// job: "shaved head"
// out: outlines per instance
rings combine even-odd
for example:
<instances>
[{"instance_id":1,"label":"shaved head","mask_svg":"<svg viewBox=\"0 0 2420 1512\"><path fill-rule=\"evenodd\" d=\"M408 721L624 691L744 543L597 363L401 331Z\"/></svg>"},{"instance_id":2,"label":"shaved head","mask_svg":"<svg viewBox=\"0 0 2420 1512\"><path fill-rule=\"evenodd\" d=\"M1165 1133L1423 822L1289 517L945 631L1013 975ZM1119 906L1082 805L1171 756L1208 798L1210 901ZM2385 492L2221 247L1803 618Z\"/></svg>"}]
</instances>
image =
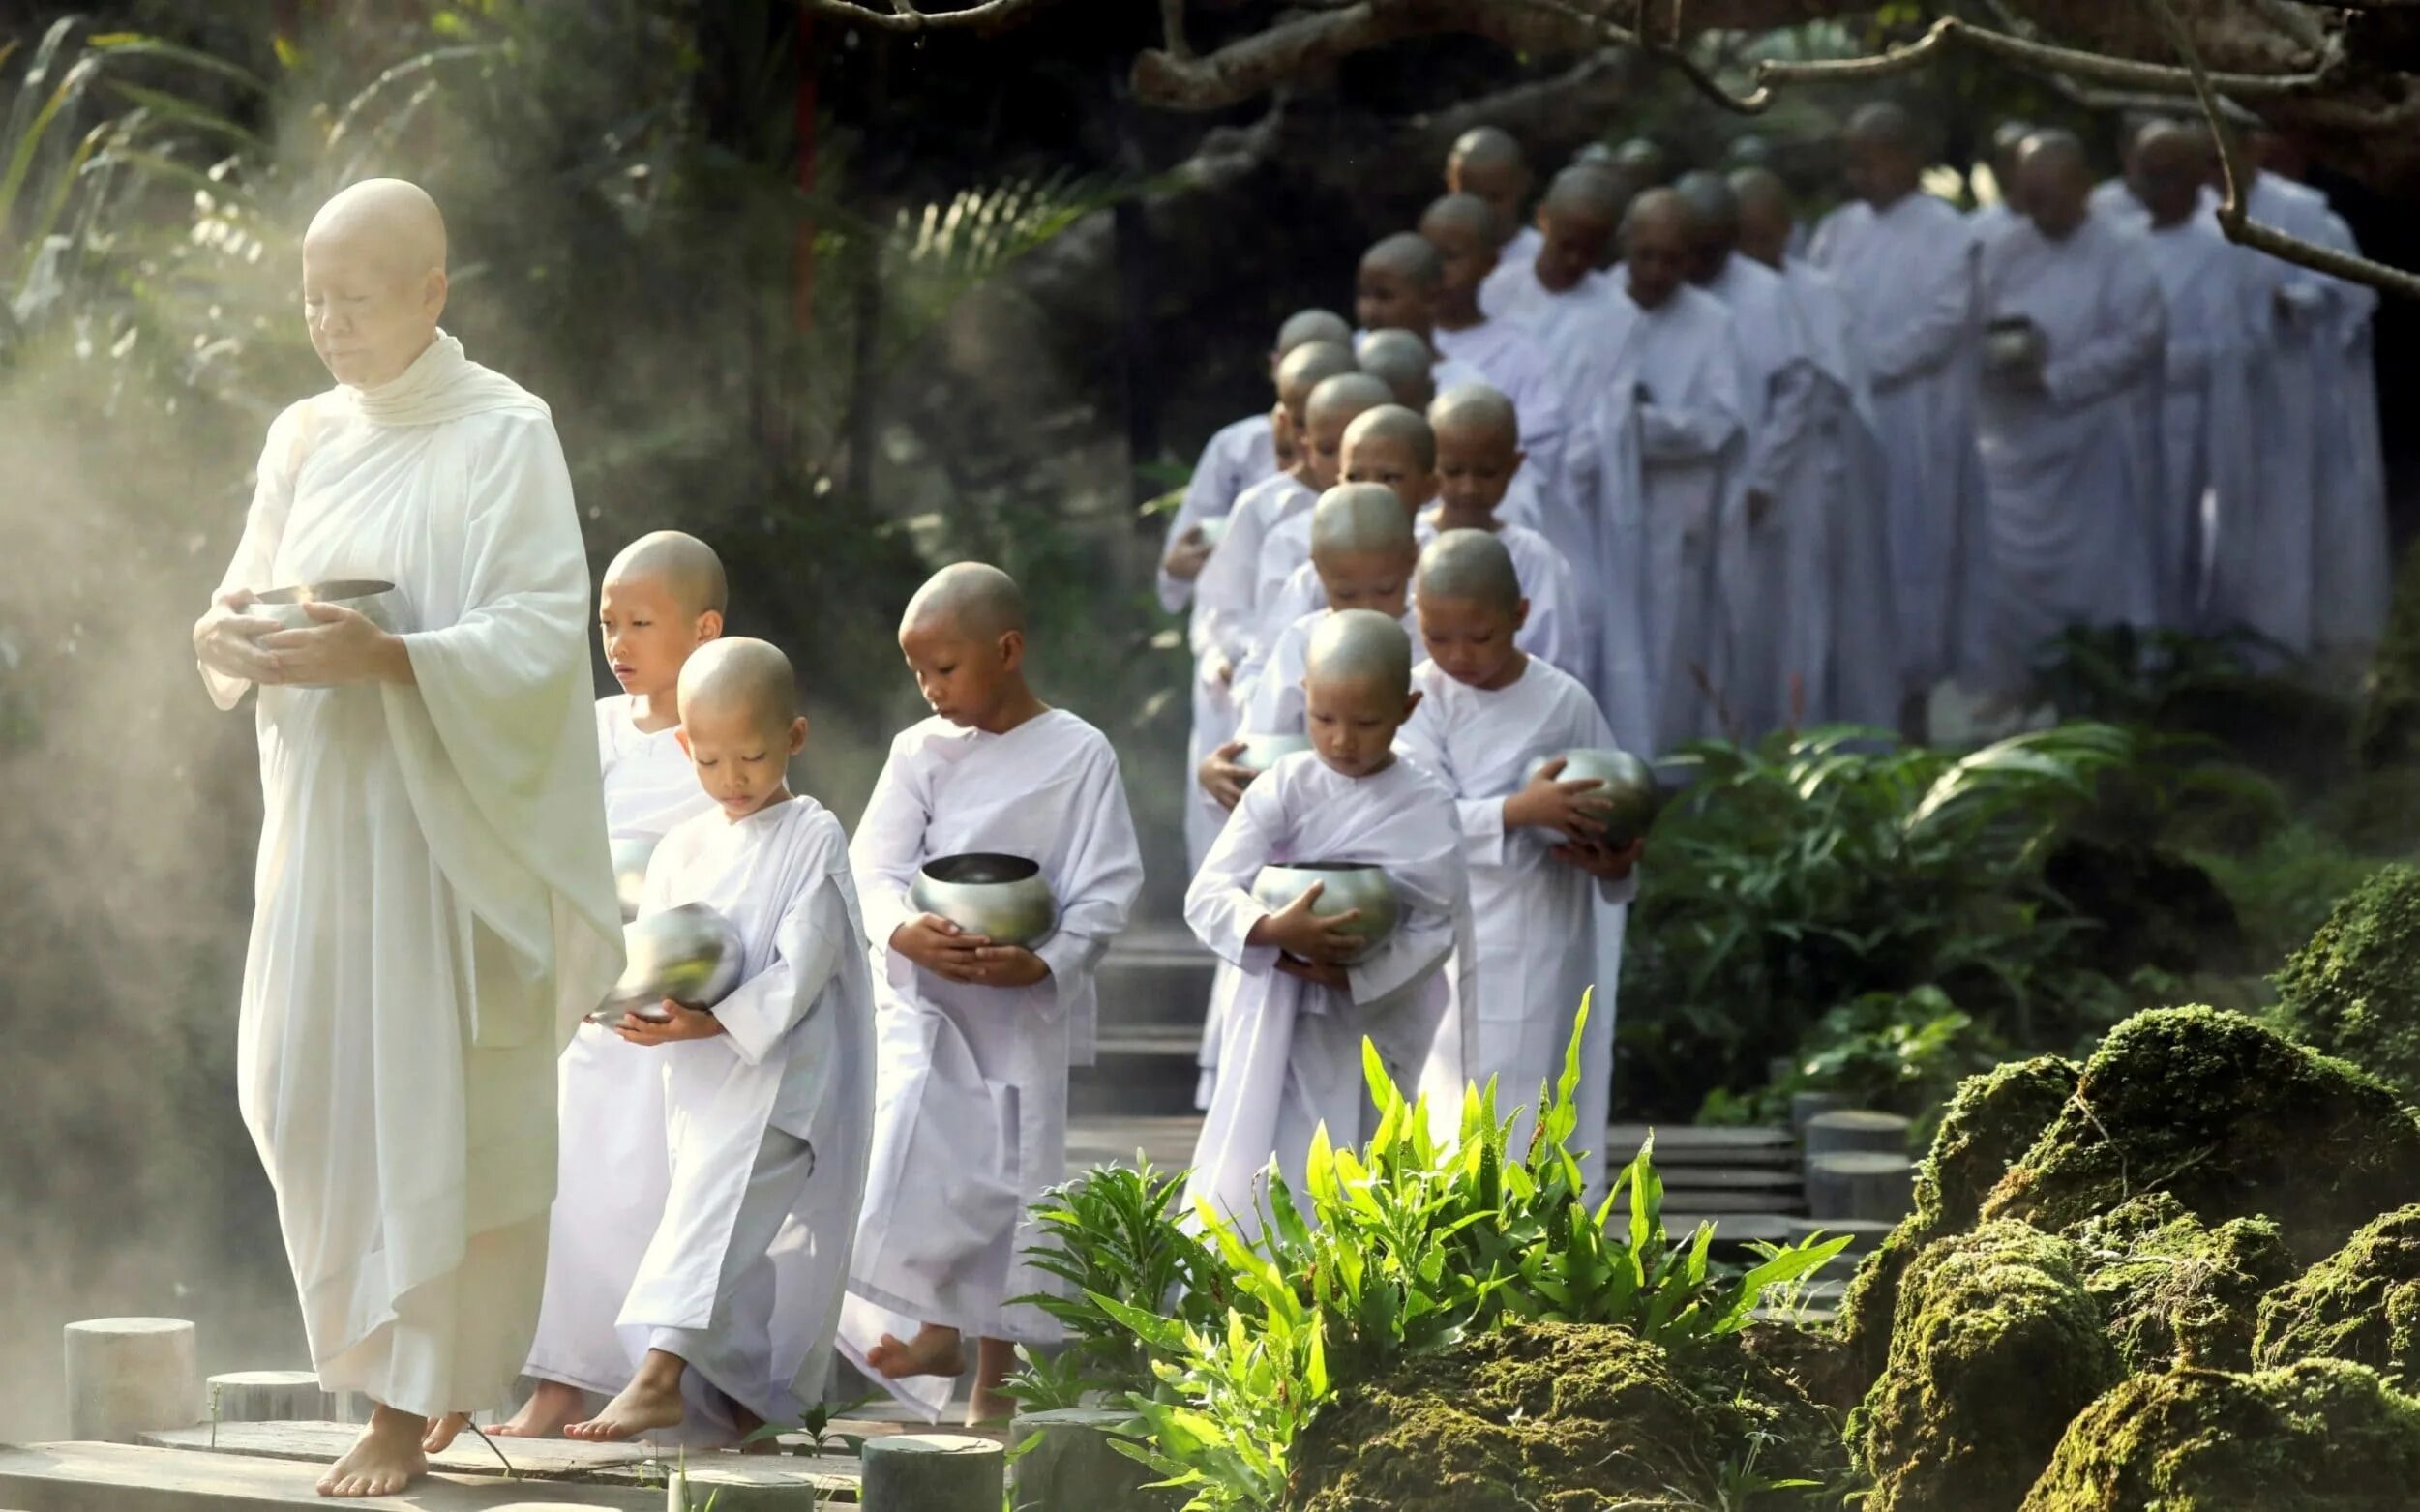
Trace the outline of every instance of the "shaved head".
<instances>
[{"instance_id":1,"label":"shaved head","mask_svg":"<svg viewBox=\"0 0 2420 1512\"><path fill-rule=\"evenodd\" d=\"M1613 164L1634 183L1649 187L1667 185L1671 177L1668 156L1659 144L1644 136L1630 138L1614 150Z\"/></svg>"},{"instance_id":2,"label":"shaved head","mask_svg":"<svg viewBox=\"0 0 2420 1512\"><path fill-rule=\"evenodd\" d=\"M1357 684L1376 690L1390 700L1409 697L1412 650L1409 637L1399 621L1367 609L1347 609L1330 613L1312 633L1307 646L1305 683Z\"/></svg>"},{"instance_id":3,"label":"shaved head","mask_svg":"<svg viewBox=\"0 0 2420 1512\"><path fill-rule=\"evenodd\" d=\"M1454 529L1441 533L1420 555L1416 576L1416 595L1423 605L1451 602L1483 604L1511 615L1518 613L1524 597L1509 549L1495 534L1478 529Z\"/></svg>"},{"instance_id":4,"label":"shaved head","mask_svg":"<svg viewBox=\"0 0 2420 1512\"><path fill-rule=\"evenodd\" d=\"M1622 244L1631 299L1645 309L1657 309L1667 303L1685 280L1690 267L1694 222L1687 202L1673 189L1649 190L1633 200L1622 225Z\"/></svg>"},{"instance_id":5,"label":"shaved head","mask_svg":"<svg viewBox=\"0 0 2420 1512\"><path fill-rule=\"evenodd\" d=\"M1518 442L1518 421L1515 406L1506 395L1487 384L1461 384L1440 395L1427 411L1432 431L1481 432L1500 434Z\"/></svg>"},{"instance_id":6,"label":"shaved head","mask_svg":"<svg viewBox=\"0 0 2420 1512\"><path fill-rule=\"evenodd\" d=\"M1278 365L1277 386L1281 399L1294 405L1300 405L1319 384L1329 378L1358 371L1357 361L1350 346L1341 341L1316 341L1292 349Z\"/></svg>"},{"instance_id":7,"label":"shaved head","mask_svg":"<svg viewBox=\"0 0 2420 1512\"><path fill-rule=\"evenodd\" d=\"M1457 193L1445 195L1431 202L1419 220L1419 235L1434 246L1444 236L1464 236L1485 239L1491 246L1501 239L1496 213L1485 200L1474 194Z\"/></svg>"},{"instance_id":8,"label":"shaved head","mask_svg":"<svg viewBox=\"0 0 2420 1512\"><path fill-rule=\"evenodd\" d=\"M1473 194L1490 205L1497 219L1496 236L1499 244L1512 234L1534 183L1530 167L1519 142L1503 131L1493 127L1479 127L1457 138L1449 153L1445 169L1445 186L1449 192Z\"/></svg>"},{"instance_id":9,"label":"shaved head","mask_svg":"<svg viewBox=\"0 0 2420 1512\"><path fill-rule=\"evenodd\" d=\"M1315 342L1349 343L1352 334L1351 326L1342 316L1324 309L1306 309L1294 312L1280 327L1274 347L1281 358L1305 345Z\"/></svg>"},{"instance_id":10,"label":"shaved head","mask_svg":"<svg viewBox=\"0 0 2420 1512\"><path fill-rule=\"evenodd\" d=\"M1787 187L1778 175L1764 167L1748 167L1734 173L1729 181L1739 210L1739 252L1778 270L1784 265L1795 218Z\"/></svg>"},{"instance_id":11,"label":"shaved head","mask_svg":"<svg viewBox=\"0 0 2420 1512\"><path fill-rule=\"evenodd\" d=\"M793 670L786 655L767 641L746 637L729 637L708 641L690 656L679 673L677 698L683 724L703 723L715 713L746 718L762 730L784 729L799 717L799 705Z\"/></svg>"},{"instance_id":12,"label":"shaved head","mask_svg":"<svg viewBox=\"0 0 2420 1512\"><path fill-rule=\"evenodd\" d=\"M1443 275L1436 247L1416 232L1399 232L1389 235L1370 247L1363 256L1361 266L1363 270L1384 269L1402 275L1422 289L1433 291Z\"/></svg>"},{"instance_id":13,"label":"shaved head","mask_svg":"<svg viewBox=\"0 0 2420 1512\"><path fill-rule=\"evenodd\" d=\"M1011 577L993 565L963 561L937 572L911 599L901 621L901 636L921 629L953 629L969 640L991 641L1010 632L1022 633L1026 628L1026 608L1023 592Z\"/></svg>"},{"instance_id":14,"label":"shaved head","mask_svg":"<svg viewBox=\"0 0 2420 1512\"><path fill-rule=\"evenodd\" d=\"M1362 372L1383 381L1395 403L1423 408L1434 393L1433 370L1435 354L1427 341L1413 332L1402 330L1377 330L1362 339L1358 356Z\"/></svg>"},{"instance_id":15,"label":"shaved head","mask_svg":"<svg viewBox=\"0 0 2420 1512\"><path fill-rule=\"evenodd\" d=\"M2028 138L2019 155L2018 173L2022 209L2044 236L2061 242L2076 231L2087 218L2092 183L2089 159L2079 138L2066 131L2043 131Z\"/></svg>"},{"instance_id":16,"label":"shaved head","mask_svg":"<svg viewBox=\"0 0 2420 1512\"><path fill-rule=\"evenodd\" d=\"M1904 107L1894 102L1882 101L1870 103L1859 108L1851 117L1846 130L1847 138L1854 143L1869 143L1914 154L1919 153L1915 121Z\"/></svg>"},{"instance_id":17,"label":"shaved head","mask_svg":"<svg viewBox=\"0 0 2420 1512\"><path fill-rule=\"evenodd\" d=\"M1353 421L1345 432L1345 444L1350 450L1374 443L1395 445L1405 449L1413 462L1423 471L1434 470L1436 450L1433 430L1421 411L1391 402L1364 412Z\"/></svg>"},{"instance_id":18,"label":"shaved head","mask_svg":"<svg viewBox=\"0 0 2420 1512\"><path fill-rule=\"evenodd\" d=\"M2126 163L2129 188L2150 213L2154 224L2166 228L2191 218L2198 210L2200 191L2209 171L2212 144L2207 133L2173 121L2160 120L2148 124L2135 138Z\"/></svg>"},{"instance_id":19,"label":"shaved head","mask_svg":"<svg viewBox=\"0 0 2420 1512\"><path fill-rule=\"evenodd\" d=\"M1308 403L1308 414L1312 424L1333 423L1342 426L1365 411L1391 402L1392 395L1387 383L1367 371L1341 373L1324 380L1313 389Z\"/></svg>"},{"instance_id":20,"label":"shaved head","mask_svg":"<svg viewBox=\"0 0 2420 1512\"><path fill-rule=\"evenodd\" d=\"M1740 239L1740 209L1727 181L1718 174L1700 170L1684 175L1674 187L1689 212L1690 279L1704 284L1721 274Z\"/></svg>"},{"instance_id":21,"label":"shaved head","mask_svg":"<svg viewBox=\"0 0 2420 1512\"><path fill-rule=\"evenodd\" d=\"M1850 119L1845 137L1848 178L1855 193L1876 209L1888 208L1918 190L1924 165L1915 121L1903 107L1893 102L1880 101L1862 106Z\"/></svg>"},{"instance_id":22,"label":"shaved head","mask_svg":"<svg viewBox=\"0 0 2420 1512\"><path fill-rule=\"evenodd\" d=\"M1542 204L1546 209L1602 218L1609 224L1618 223L1629 200L1630 189L1623 176L1605 167L1583 163L1565 168L1551 181Z\"/></svg>"},{"instance_id":23,"label":"shaved head","mask_svg":"<svg viewBox=\"0 0 2420 1512\"><path fill-rule=\"evenodd\" d=\"M1316 503L1311 516L1310 551L1315 562L1340 555L1399 552L1408 557L1417 550L1413 518L1393 489L1379 484L1344 484L1324 492Z\"/></svg>"},{"instance_id":24,"label":"shaved head","mask_svg":"<svg viewBox=\"0 0 2420 1512\"><path fill-rule=\"evenodd\" d=\"M725 568L712 548L693 536L677 531L664 530L643 535L623 548L608 567L604 579L608 584L649 578L662 585L684 610L693 616L709 611L722 613L728 610L728 588Z\"/></svg>"},{"instance_id":25,"label":"shaved head","mask_svg":"<svg viewBox=\"0 0 2420 1512\"><path fill-rule=\"evenodd\" d=\"M1449 170L1454 167L1468 168L1527 167L1526 154L1516 138L1501 128L1483 125L1465 132L1452 144L1449 157Z\"/></svg>"},{"instance_id":26,"label":"shaved head","mask_svg":"<svg viewBox=\"0 0 2420 1512\"><path fill-rule=\"evenodd\" d=\"M315 214L305 235L305 246L356 240L399 279L416 278L429 272L445 273L448 256L448 241L444 218L433 198L416 185L397 178L365 179L339 192Z\"/></svg>"},{"instance_id":27,"label":"shaved head","mask_svg":"<svg viewBox=\"0 0 2420 1512\"><path fill-rule=\"evenodd\" d=\"M433 345L447 295L447 237L442 215L425 191L399 179L373 179L352 185L330 199L311 222L302 245L304 314L312 345L337 382L361 389L380 387L398 378Z\"/></svg>"}]
</instances>

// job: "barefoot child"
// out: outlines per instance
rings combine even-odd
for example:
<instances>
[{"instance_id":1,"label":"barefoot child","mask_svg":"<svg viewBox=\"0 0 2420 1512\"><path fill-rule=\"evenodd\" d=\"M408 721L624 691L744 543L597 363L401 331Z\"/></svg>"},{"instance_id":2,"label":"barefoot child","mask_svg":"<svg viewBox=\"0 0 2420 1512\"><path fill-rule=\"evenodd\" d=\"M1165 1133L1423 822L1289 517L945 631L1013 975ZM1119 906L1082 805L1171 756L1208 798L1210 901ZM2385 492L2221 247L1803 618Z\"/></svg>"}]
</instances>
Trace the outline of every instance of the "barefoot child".
<instances>
[{"instance_id":1,"label":"barefoot child","mask_svg":"<svg viewBox=\"0 0 2420 1512\"><path fill-rule=\"evenodd\" d=\"M569 1426L570 1437L602 1442L680 1429L683 1442L732 1442L768 1422L793 1418L824 1383L863 1185L872 1125L874 994L843 828L832 814L787 787L787 764L808 736L789 659L761 639L717 639L690 658L678 680L679 739L714 807L667 834L650 862L642 915L702 902L732 924L741 946L741 985L707 1012L665 1002L666 1023L625 1017L614 1031L661 1065L672 1174L669 1198L617 1322L644 1357L627 1383L597 1416Z\"/></svg>"},{"instance_id":2,"label":"barefoot child","mask_svg":"<svg viewBox=\"0 0 2420 1512\"><path fill-rule=\"evenodd\" d=\"M935 1420L946 1403L970 1336L979 1342L971 1423L1005 1417L1010 1406L999 1389L1014 1363L1014 1344L1052 1342L1057 1327L1040 1310L1009 1302L1050 1284L1022 1258L1038 1237L1026 1208L1063 1176L1069 1054L1090 1055L1094 965L1125 923L1143 875L1115 753L1099 731L1073 714L1044 705L1026 684L1024 598L1011 578L992 566L964 562L935 575L908 605L899 642L934 715L897 736L852 845L883 994L877 1149L858 1238L842 1346L860 1366ZM970 852L1004 853L1036 862L1060 910L1056 931L1031 948L992 942L914 907L909 890L924 862Z\"/></svg>"},{"instance_id":3,"label":"barefoot child","mask_svg":"<svg viewBox=\"0 0 2420 1512\"><path fill-rule=\"evenodd\" d=\"M533 1394L513 1418L493 1431L500 1437L553 1437L591 1407L584 1396L618 1392L639 1363L613 1326L664 1211L670 1157L663 1134L663 1058L584 1022L558 1061L558 1171L538 1331L523 1373L537 1381ZM609 831L612 840L657 840L681 821L714 808L678 738L677 682L693 653L721 635L727 596L724 569L711 548L684 533L658 530L632 543L608 566L598 599L604 653L623 693L597 700L596 713Z\"/></svg>"},{"instance_id":4,"label":"barefoot child","mask_svg":"<svg viewBox=\"0 0 2420 1512\"><path fill-rule=\"evenodd\" d=\"M1410 686L1412 647L1399 623L1374 610L1345 610L1330 616L1310 638L1304 686L1307 728L1316 749L1283 758L1248 787L1186 895L1186 920L1204 943L1234 966L1221 1015L1220 1073L1197 1150L1188 1193L1251 1225L1262 1196L1261 1174L1273 1156L1289 1184L1299 1189L1314 1131L1324 1126L1336 1143L1357 1142L1366 1131L1361 1045L1366 1034L1400 1085L1418 1070L1449 1006L1448 962L1471 935L1466 870L1452 798L1434 778L1392 754L1393 736L1419 700ZM1273 914L1252 899L1252 883L1265 864L1296 861L1359 862L1385 869L1401 905L1401 923L1387 939L1348 965L1355 941L1334 921L1314 918L1312 893Z\"/></svg>"},{"instance_id":5,"label":"barefoot child","mask_svg":"<svg viewBox=\"0 0 2420 1512\"><path fill-rule=\"evenodd\" d=\"M1514 638L1528 608L1504 543L1483 531L1457 528L1441 533L1419 558L1416 611L1430 660L1412 673L1421 701L1401 735L1400 749L1453 789L1467 848L1476 939L1472 1000L1455 1016L1459 1035L1440 1034L1421 1077L1433 1110L1453 1114L1465 1083L1498 1079L1499 1112L1520 1106L1519 1147L1535 1123L1540 1087L1559 1077L1581 999L1594 980L1598 986L1582 1050L1578 1105L1582 1169L1593 1190L1601 1177L1614 1017L1614 977L1598 974L1598 930L1605 925L1616 964L1637 845L1611 852L1598 840L1603 828L1586 806L1594 782L1560 782L1556 765L1528 780L1528 768L1539 756L1570 749L1613 745L1611 729L1583 684L1519 648Z\"/></svg>"}]
</instances>

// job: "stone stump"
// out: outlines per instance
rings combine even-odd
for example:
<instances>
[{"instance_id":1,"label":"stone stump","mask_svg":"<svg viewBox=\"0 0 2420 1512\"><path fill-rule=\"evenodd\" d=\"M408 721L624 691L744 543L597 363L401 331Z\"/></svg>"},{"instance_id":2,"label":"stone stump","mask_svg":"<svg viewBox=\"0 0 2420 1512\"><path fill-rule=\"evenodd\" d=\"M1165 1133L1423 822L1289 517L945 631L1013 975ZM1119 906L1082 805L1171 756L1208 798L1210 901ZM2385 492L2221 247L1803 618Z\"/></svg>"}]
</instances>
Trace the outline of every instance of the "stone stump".
<instances>
[{"instance_id":1,"label":"stone stump","mask_svg":"<svg viewBox=\"0 0 2420 1512\"><path fill-rule=\"evenodd\" d=\"M1023 1414L1014 1420L1009 1440L1023 1449L1012 1467L1012 1512L1158 1512L1174 1503L1146 1488L1158 1477L1148 1467L1119 1451L1114 1443L1118 1429L1136 1420L1133 1411L1118 1408L1066 1408Z\"/></svg>"},{"instance_id":2,"label":"stone stump","mask_svg":"<svg viewBox=\"0 0 2420 1512\"><path fill-rule=\"evenodd\" d=\"M197 1362L195 1325L189 1320L156 1318L112 1318L72 1322L65 1328L65 1364L69 1438L76 1440L133 1442L143 1433L192 1427L202 1418L202 1383Z\"/></svg>"},{"instance_id":3,"label":"stone stump","mask_svg":"<svg viewBox=\"0 0 2420 1512\"><path fill-rule=\"evenodd\" d=\"M1005 1450L999 1442L975 1437L937 1434L893 1436L867 1439L861 1453L861 1512L998 1512L1003 1503Z\"/></svg>"},{"instance_id":4,"label":"stone stump","mask_svg":"<svg viewBox=\"0 0 2420 1512\"><path fill-rule=\"evenodd\" d=\"M335 1405L311 1371L248 1371L210 1377L206 1401L208 1419L218 1423L337 1421Z\"/></svg>"},{"instance_id":5,"label":"stone stump","mask_svg":"<svg viewBox=\"0 0 2420 1512\"><path fill-rule=\"evenodd\" d=\"M1849 1151L1809 1156L1806 1163L1806 1191L1810 1215L1818 1222L1837 1219L1897 1220L1913 1208L1914 1163L1903 1154Z\"/></svg>"},{"instance_id":6,"label":"stone stump","mask_svg":"<svg viewBox=\"0 0 2420 1512\"><path fill-rule=\"evenodd\" d=\"M1858 1151L1907 1156L1912 1120L1900 1115L1871 1111L1840 1109L1821 1112L1808 1120L1802 1134L1806 1155Z\"/></svg>"}]
</instances>

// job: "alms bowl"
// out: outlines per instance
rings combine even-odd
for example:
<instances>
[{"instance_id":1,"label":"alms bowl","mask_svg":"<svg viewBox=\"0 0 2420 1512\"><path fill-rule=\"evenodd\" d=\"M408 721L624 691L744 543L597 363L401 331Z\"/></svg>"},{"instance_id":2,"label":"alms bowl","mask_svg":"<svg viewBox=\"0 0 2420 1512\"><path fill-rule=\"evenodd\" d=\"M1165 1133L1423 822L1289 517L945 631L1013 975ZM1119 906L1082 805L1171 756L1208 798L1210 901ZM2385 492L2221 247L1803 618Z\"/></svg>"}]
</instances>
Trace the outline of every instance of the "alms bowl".
<instances>
[{"instance_id":1,"label":"alms bowl","mask_svg":"<svg viewBox=\"0 0 2420 1512\"><path fill-rule=\"evenodd\" d=\"M1227 516L1205 517L1196 522L1195 529L1199 531L1203 543L1213 549L1220 544L1228 530L1231 520Z\"/></svg>"},{"instance_id":2,"label":"alms bowl","mask_svg":"<svg viewBox=\"0 0 2420 1512\"><path fill-rule=\"evenodd\" d=\"M1394 932L1401 920L1401 900L1384 869L1360 863L1303 862L1264 866L1252 883L1254 901L1274 913L1291 904L1314 884L1322 884L1322 892L1310 908L1314 917L1327 918L1352 910L1360 915L1343 928L1364 942L1351 959L1360 960Z\"/></svg>"},{"instance_id":3,"label":"alms bowl","mask_svg":"<svg viewBox=\"0 0 2420 1512\"><path fill-rule=\"evenodd\" d=\"M998 944L1030 948L1050 935L1058 921L1058 905L1035 861L1002 853L974 852L937 858L924 864L909 889L913 905Z\"/></svg>"},{"instance_id":4,"label":"alms bowl","mask_svg":"<svg viewBox=\"0 0 2420 1512\"><path fill-rule=\"evenodd\" d=\"M275 588L256 594L245 613L275 620L287 629L307 628L315 624L304 607L314 603L333 605L357 611L390 633L398 629L394 623L395 586L392 582L371 579L343 579Z\"/></svg>"},{"instance_id":5,"label":"alms bowl","mask_svg":"<svg viewBox=\"0 0 2420 1512\"><path fill-rule=\"evenodd\" d=\"M614 839L610 845L618 900L625 924L634 920L638 914L649 861L658 844L657 837Z\"/></svg>"},{"instance_id":6,"label":"alms bowl","mask_svg":"<svg viewBox=\"0 0 2420 1512\"><path fill-rule=\"evenodd\" d=\"M626 967L601 1007L589 1017L597 1023L617 1023L625 1012L643 1019L663 1020L662 1003L667 998L690 1008L710 1009L739 985L743 948L732 927L714 907L693 902L637 919L624 926Z\"/></svg>"},{"instance_id":7,"label":"alms bowl","mask_svg":"<svg viewBox=\"0 0 2420 1512\"><path fill-rule=\"evenodd\" d=\"M1237 764L1256 774L1267 771L1286 756L1311 750L1313 745L1307 736L1297 734L1239 734L1236 738L1244 748L1234 759Z\"/></svg>"},{"instance_id":8,"label":"alms bowl","mask_svg":"<svg viewBox=\"0 0 2420 1512\"><path fill-rule=\"evenodd\" d=\"M1547 763L1559 757L1567 762L1557 781L1596 780L1603 785L1583 794L1582 801L1599 812L1605 824L1604 841L1615 848L1626 846L1647 834L1660 805L1660 792L1653 767L1639 757L1617 748L1575 748L1539 757L1528 770L1528 779L1534 781Z\"/></svg>"}]
</instances>

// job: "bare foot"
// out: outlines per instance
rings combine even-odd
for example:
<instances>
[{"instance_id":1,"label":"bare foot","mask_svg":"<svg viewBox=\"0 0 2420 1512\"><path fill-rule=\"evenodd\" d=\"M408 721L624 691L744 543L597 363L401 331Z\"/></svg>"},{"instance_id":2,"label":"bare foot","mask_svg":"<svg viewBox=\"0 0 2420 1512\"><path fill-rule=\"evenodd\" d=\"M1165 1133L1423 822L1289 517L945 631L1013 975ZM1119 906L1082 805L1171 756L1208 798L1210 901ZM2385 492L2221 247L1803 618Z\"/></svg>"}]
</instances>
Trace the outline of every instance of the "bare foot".
<instances>
[{"instance_id":1,"label":"bare foot","mask_svg":"<svg viewBox=\"0 0 2420 1512\"><path fill-rule=\"evenodd\" d=\"M887 1379L915 1376L959 1376L966 1367L961 1336L958 1330L929 1323L920 1328L913 1340L905 1343L886 1333L866 1355L868 1366Z\"/></svg>"},{"instance_id":2,"label":"bare foot","mask_svg":"<svg viewBox=\"0 0 2420 1512\"><path fill-rule=\"evenodd\" d=\"M396 1495L428 1473L429 1464L421 1443L429 1420L379 1405L374 1408L372 1421L351 1448L316 1482L316 1492L323 1497L354 1498Z\"/></svg>"},{"instance_id":3,"label":"bare foot","mask_svg":"<svg viewBox=\"0 0 2420 1512\"><path fill-rule=\"evenodd\" d=\"M971 1395L965 1424L971 1428L997 1427L1008 1424L1016 1413L1017 1404L1002 1391L978 1387Z\"/></svg>"},{"instance_id":4,"label":"bare foot","mask_svg":"<svg viewBox=\"0 0 2420 1512\"><path fill-rule=\"evenodd\" d=\"M452 1412L429 1420L429 1425L422 1440L422 1447L427 1454L435 1455L450 1447L462 1431L469 1425L469 1413Z\"/></svg>"},{"instance_id":5,"label":"bare foot","mask_svg":"<svg viewBox=\"0 0 2420 1512\"><path fill-rule=\"evenodd\" d=\"M678 1427L685 1417L680 1388L686 1362L662 1350L651 1350L631 1381L594 1418L567 1425L564 1433L572 1438L594 1442L626 1441L647 1433Z\"/></svg>"},{"instance_id":6,"label":"bare foot","mask_svg":"<svg viewBox=\"0 0 2420 1512\"><path fill-rule=\"evenodd\" d=\"M986 1337L979 1340L976 1379L971 1393L966 1421L969 1428L1006 1425L1014 1415L1017 1405L1001 1388L1017 1365L1016 1347L1012 1341Z\"/></svg>"},{"instance_id":7,"label":"bare foot","mask_svg":"<svg viewBox=\"0 0 2420 1512\"><path fill-rule=\"evenodd\" d=\"M587 1395L582 1388L551 1379L541 1379L530 1398L509 1421L491 1430L493 1437L536 1438L562 1437L569 1423L582 1414Z\"/></svg>"}]
</instances>

